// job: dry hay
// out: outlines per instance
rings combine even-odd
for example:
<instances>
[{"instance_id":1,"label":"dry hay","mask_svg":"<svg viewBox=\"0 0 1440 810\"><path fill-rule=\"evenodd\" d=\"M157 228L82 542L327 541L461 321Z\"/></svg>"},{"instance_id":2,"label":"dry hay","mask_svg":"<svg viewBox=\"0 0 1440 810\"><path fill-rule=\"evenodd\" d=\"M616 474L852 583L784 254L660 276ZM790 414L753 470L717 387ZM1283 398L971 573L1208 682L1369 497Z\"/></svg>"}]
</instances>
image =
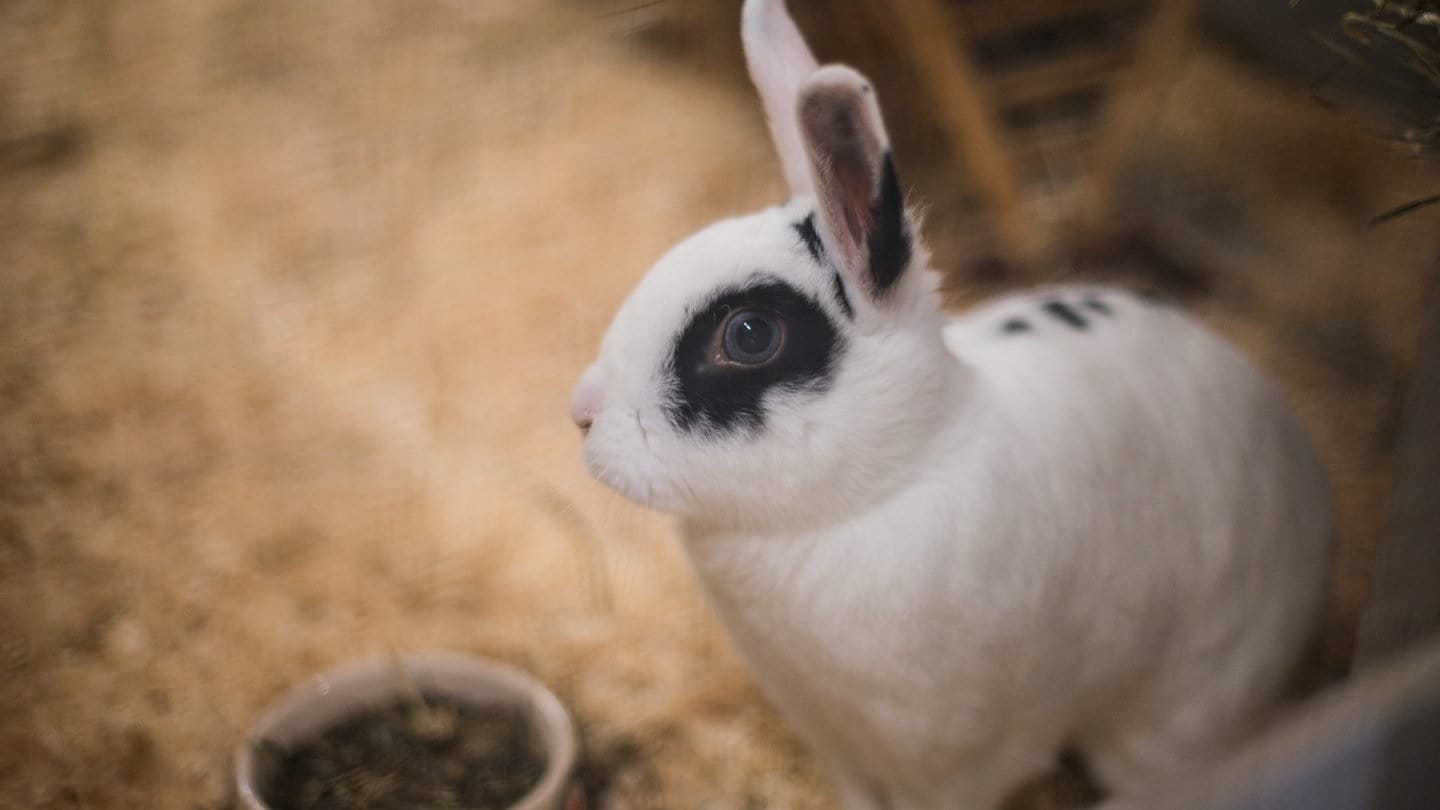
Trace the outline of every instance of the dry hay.
<instances>
[{"instance_id":1,"label":"dry hay","mask_svg":"<svg viewBox=\"0 0 1440 810\"><path fill-rule=\"evenodd\" d=\"M0 171L0 731L0 807L192 808L224 805L229 754L259 709L308 674L358 656L440 647L495 656L538 674L572 707L586 733L587 777L604 807L820 807L828 801L811 764L761 698L707 614L664 523L604 492L584 476L564 400L615 306L647 265L676 238L713 218L776 201L782 192L756 108L727 60L712 72L678 69L631 11L558 0L513 5L385 0L347 4L158 0L146 3L13 3L0 10ZM1378 241L1347 225L1350 209L1319 199L1265 219L1265 248L1227 259L1256 280L1218 285L1251 293L1216 297L1215 316L1291 381L1345 491L1360 489L1351 522L1366 525L1382 488L1386 446L1376 434L1408 362L1417 260L1375 291L1357 264ZM1364 344L1380 358L1363 355L1338 390L1326 362ZM1241 205L1299 196L1258 182ZM702 28L689 41L734 35ZM1434 247L1410 241L1408 257Z\"/></svg>"},{"instance_id":2,"label":"dry hay","mask_svg":"<svg viewBox=\"0 0 1440 810\"><path fill-rule=\"evenodd\" d=\"M587 481L564 407L569 387L621 296L666 244L721 212L756 206L776 195L757 113L736 99L695 100L707 87L692 76L666 77L600 18L560 3L508 12L467 4L184 3L8 6L3 24L11 106L4 137L7 148L3 291L3 662L0 806L189 807L222 803L229 751L265 702L314 671L359 656L442 646L516 662L556 687L586 728L596 779L613 775L629 806L661 806L661 790L683 783L696 797L757 795L772 805L817 806L808 770L711 626L660 521L631 509Z\"/></svg>"}]
</instances>

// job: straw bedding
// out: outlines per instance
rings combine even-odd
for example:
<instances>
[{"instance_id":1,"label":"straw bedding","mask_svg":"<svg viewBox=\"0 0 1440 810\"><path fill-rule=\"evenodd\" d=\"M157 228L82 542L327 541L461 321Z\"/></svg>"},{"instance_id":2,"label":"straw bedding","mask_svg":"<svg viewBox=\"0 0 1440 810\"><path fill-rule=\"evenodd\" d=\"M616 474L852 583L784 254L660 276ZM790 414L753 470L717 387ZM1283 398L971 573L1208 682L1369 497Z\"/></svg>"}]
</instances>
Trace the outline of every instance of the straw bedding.
<instances>
[{"instance_id":1,"label":"straw bedding","mask_svg":"<svg viewBox=\"0 0 1440 810\"><path fill-rule=\"evenodd\" d=\"M646 266L678 237L714 218L774 202L783 193L760 119L731 55L712 72L677 63L675 46L602 3L310 3L156 0L140 3L8 3L0 13L0 709L0 807L191 808L226 806L228 757L257 711L291 684L353 657L439 647L490 655L535 672L572 707L585 733L587 781L599 807L825 807L830 797L809 760L757 692L706 610L664 522L603 491L584 475L564 401L615 307ZM1173 221L1194 221L1185 206L1211 201L1204 233L1150 221L1151 231L1196 247L1210 282L1194 304L1280 376L1322 441L1346 511L1347 551L1333 633L1337 661L1360 597L1388 467L1391 422L1413 345L1415 313L1435 256L1434 220L1399 222L1382 235L1359 225L1408 170L1352 152L1327 153L1302 102L1275 107L1277 89L1222 62L1202 60L1167 88L1175 109L1115 135L1150 145L1130 151L1113 205L1140 210L1186 181ZM1185 121L1184 95L1212 97L1216 83L1235 87L1233 113ZM687 29L696 47L729 53L731 30ZM916 188L939 182L915 165ZM943 267L961 264L940 238Z\"/></svg>"}]
</instances>

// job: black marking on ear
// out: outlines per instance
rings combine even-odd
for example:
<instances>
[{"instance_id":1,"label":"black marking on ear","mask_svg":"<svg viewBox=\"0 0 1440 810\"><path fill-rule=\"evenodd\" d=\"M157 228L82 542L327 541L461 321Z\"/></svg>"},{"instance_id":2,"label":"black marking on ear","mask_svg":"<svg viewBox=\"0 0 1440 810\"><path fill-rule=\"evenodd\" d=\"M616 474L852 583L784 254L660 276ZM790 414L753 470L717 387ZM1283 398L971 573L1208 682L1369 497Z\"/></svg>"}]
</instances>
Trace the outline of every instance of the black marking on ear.
<instances>
[{"instance_id":1,"label":"black marking on ear","mask_svg":"<svg viewBox=\"0 0 1440 810\"><path fill-rule=\"evenodd\" d=\"M818 264L824 264L824 249L819 235L815 227L815 215L812 211L802 220L793 224L793 226L813 260Z\"/></svg>"},{"instance_id":2,"label":"black marking on ear","mask_svg":"<svg viewBox=\"0 0 1440 810\"><path fill-rule=\"evenodd\" d=\"M853 319L854 317L854 311L844 287L842 278L837 271L833 276L833 288L835 296L847 317Z\"/></svg>"},{"instance_id":3,"label":"black marking on ear","mask_svg":"<svg viewBox=\"0 0 1440 810\"><path fill-rule=\"evenodd\" d=\"M844 339L819 304L792 286L776 280L760 279L755 285L739 290L721 291L696 311L678 337L667 366L675 391L667 407L669 419L679 429L711 436L741 431L756 435L764 425L764 398L773 391L822 393L830 387L836 363L844 350ZM757 309L774 314L784 322L783 344L774 358L761 366L745 366L715 361L719 346L717 335L731 313L743 309Z\"/></svg>"},{"instance_id":4,"label":"black marking on ear","mask_svg":"<svg viewBox=\"0 0 1440 810\"><path fill-rule=\"evenodd\" d=\"M1032 331L1032 327L1027 321L1017 318L1012 318L1005 321L1001 327L1001 332L1005 334L1015 334L1026 333Z\"/></svg>"},{"instance_id":5,"label":"black marking on ear","mask_svg":"<svg viewBox=\"0 0 1440 810\"><path fill-rule=\"evenodd\" d=\"M870 231L867 235L867 246L869 258L869 274L877 296L882 297L886 295L909 264L912 253L911 237L908 231L903 195L899 185L892 155L887 151L884 157L877 198L871 206Z\"/></svg>"},{"instance_id":6,"label":"black marking on ear","mask_svg":"<svg viewBox=\"0 0 1440 810\"><path fill-rule=\"evenodd\" d=\"M1088 323L1079 313L1067 304L1059 300L1046 302L1042 308L1052 316L1077 330L1083 331L1088 328Z\"/></svg>"},{"instance_id":7,"label":"black marking on ear","mask_svg":"<svg viewBox=\"0 0 1440 810\"><path fill-rule=\"evenodd\" d=\"M1088 297L1083 301L1083 305L1090 310L1097 313L1105 316L1109 316L1113 315L1113 311L1109 304L1097 297Z\"/></svg>"}]
</instances>

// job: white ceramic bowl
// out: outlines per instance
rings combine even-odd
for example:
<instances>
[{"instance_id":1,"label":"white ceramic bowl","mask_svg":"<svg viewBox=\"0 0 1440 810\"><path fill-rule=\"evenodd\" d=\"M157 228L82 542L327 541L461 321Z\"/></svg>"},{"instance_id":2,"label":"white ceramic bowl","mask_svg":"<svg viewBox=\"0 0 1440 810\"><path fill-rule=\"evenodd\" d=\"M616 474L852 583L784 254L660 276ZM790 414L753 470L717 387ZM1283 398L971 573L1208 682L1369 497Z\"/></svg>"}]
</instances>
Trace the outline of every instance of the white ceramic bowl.
<instances>
[{"instance_id":1,"label":"white ceramic bowl","mask_svg":"<svg viewBox=\"0 0 1440 810\"><path fill-rule=\"evenodd\" d=\"M515 669L476 657L437 652L362 661L319 675L285 695L265 713L235 753L235 785L240 807L246 810L273 810L262 797L262 789L273 775L265 771L265 758L256 756L256 746L262 739L286 747L316 737L326 728L358 710L382 706L419 688L478 705L508 704L524 709L548 757L545 771L533 790L513 805L511 810L577 810L584 805L575 779L577 745L573 722L557 698L537 680Z\"/></svg>"}]
</instances>

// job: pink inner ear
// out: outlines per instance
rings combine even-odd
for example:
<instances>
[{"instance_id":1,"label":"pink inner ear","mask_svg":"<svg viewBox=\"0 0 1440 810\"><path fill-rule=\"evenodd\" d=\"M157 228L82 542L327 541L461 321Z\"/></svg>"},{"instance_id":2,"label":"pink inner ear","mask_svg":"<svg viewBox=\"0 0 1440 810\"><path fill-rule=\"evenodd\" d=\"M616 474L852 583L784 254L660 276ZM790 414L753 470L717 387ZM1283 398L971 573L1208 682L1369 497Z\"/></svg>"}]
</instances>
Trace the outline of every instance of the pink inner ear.
<instances>
[{"instance_id":1,"label":"pink inner ear","mask_svg":"<svg viewBox=\"0 0 1440 810\"><path fill-rule=\"evenodd\" d=\"M873 178L865 176L870 173L865 166L852 165L841 169L836 168L837 179L843 189L843 196L839 203L843 216L847 233L845 237L854 243L858 257L863 253L862 249L866 242L866 235L872 227L871 209L876 185Z\"/></svg>"},{"instance_id":2,"label":"pink inner ear","mask_svg":"<svg viewBox=\"0 0 1440 810\"><path fill-rule=\"evenodd\" d=\"M849 270L858 271L866 262L866 238L873 224L872 208L878 192L878 169L884 153L883 134L875 132L867 116L866 103L872 103L865 95L863 79L859 82L814 87L800 104L799 119L816 173L817 195L829 239L834 243Z\"/></svg>"}]
</instances>

